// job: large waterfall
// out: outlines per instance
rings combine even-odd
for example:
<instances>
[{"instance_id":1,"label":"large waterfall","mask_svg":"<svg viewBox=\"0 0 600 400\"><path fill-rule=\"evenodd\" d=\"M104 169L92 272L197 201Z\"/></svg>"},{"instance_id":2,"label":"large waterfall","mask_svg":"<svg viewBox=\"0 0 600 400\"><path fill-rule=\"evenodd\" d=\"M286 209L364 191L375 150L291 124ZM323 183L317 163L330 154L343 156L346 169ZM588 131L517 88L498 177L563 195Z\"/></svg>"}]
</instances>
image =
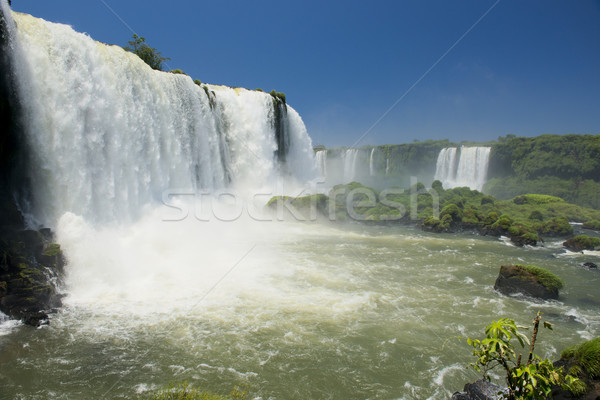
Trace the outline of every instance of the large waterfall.
<instances>
[{"instance_id":1,"label":"large waterfall","mask_svg":"<svg viewBox=\"0 0 600 400\"><path fill-rule=\"evenodd\" d=\"M32 191L28 210L38 222L53 225L64 212L69 211L95 221L131 220L139 217L143 206L159 202L166 191L214 191L227 187L242 191L273 188L280 177L302 183L317 176L311 143L303 123L296 111L266 93L211 85L196 85L190 77L152 70L136 56L119 47L101 44L65 25L51 23L23 14L13 13L18 30L8 18L12 31L12 62L16 71L31 159L29 172Z\"/></svg>"},{"instance_id":2,"label":"large waterfall","mask_svg":"<svg viewBox=\"0 0 600 400\"><path fill-rule=\"evenodd\" d=\"M481 190L486 182L491 147L467 147L463 146L459 149L455 148L445 148L440 151L437 161L435 175L434 179L440 180L445 188L461 187L466 186L472 189Z\"/></svg>"}]
</instances>

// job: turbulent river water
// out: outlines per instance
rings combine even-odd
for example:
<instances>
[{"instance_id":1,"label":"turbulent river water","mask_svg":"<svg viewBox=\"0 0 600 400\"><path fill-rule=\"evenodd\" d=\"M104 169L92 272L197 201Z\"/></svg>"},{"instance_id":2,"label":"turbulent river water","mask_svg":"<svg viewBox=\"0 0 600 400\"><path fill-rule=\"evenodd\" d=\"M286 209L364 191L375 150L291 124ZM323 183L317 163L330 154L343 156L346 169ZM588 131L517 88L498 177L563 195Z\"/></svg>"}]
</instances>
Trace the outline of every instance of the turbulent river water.
<instances>
[{"instance_id":1,"label":"turbulent river water","mask_svg":"<svg viewBox=\"0 0 600 400\"><path fill-rule=\"evenodd\" d=\"M563 254L557 243L546 243L546 248L515 248L501 240L464 234L436 235L405 227L329 226L324 224L245 221L244 217L232 222L201 222L191 218L175 223L160 221L160 209L133 225L94 230L78 216L66 215L59 222L58 235L71 261L68 271L66 306L42 329L4 323L0 338L0 384L3 398L43 399L134 398L142 392L183 380L212 391L227 393L236 385L246 387L253 398L272 399L443 399L478 376L467 368L471 356L463 337L481 337L485 325L495 318L510 317L527 326L537 310L541 310L556 329L540 333L540 354L555 359L563 348L600 334L600 273L579 267L583 261L598 261L597 255ZM540 302L502 296L492 289L500 266L511 262L542 265L566 280L559 301Z\"/></svg>"}]
</instances>

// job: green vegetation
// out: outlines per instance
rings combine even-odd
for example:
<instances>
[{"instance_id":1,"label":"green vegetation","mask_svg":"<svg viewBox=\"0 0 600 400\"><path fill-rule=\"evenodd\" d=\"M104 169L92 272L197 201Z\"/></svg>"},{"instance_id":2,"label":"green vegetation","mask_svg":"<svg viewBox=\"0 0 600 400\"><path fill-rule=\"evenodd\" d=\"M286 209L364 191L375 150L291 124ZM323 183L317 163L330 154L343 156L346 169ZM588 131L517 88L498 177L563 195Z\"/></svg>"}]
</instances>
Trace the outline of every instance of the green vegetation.
<instances>
[{"instance_id":1,"label":"green vegetation","mask_svg":"<svg viewBox=\"0 0 600 400\"><path fill-rule=\"evenodd\" d=\"M553 236L565 237L574 234L570 222L600 221L600 211L568 203L559 198L545 195L522 195L510 200L498 200L490 196L468 188L456 188L445 190L437 180L428 191L420 182L407 189L391 188L380 191L355 182L345 185L337 185L330 191L329 196L324 196L319 200L323 205L318 211L333 221L357 220L372 223L390 223L419 224L426 230L437 232L452 232L468 230L494 236L506 235L517 245L536 245L542 237ZM289 201L293 204L302 204L303 198Z\"/></svg>"},{"instance_id":2,"label":"green vegetation","mask_svg":"<svg viewBox=\"0 0 600 400\"><path fill-rule=\"evenodd\" d=\"M486 336L483 340L467 338L467 342L473 349L472 353L477 360L469 365L475 370L482 373L484 379L490 380L488 372L497 367L501 367L505 371L508 391L502 393L503 397L511 400L522 399L546 399L550 396L553 386L560 386L565 390L580 392L581 388L581 382L577 377L570 374L565 374L561 367L555 367L549 359L542 359L534 353L540 322L544 328L552 329L551 324L541 320L541 314L539 311L533 321L533 329L531 340L518 330L524 327L517 326L514 320L505 318L494 321L486 327L485 332ZM530 352L526 353L526 359L522 358L523 354L518 354L514 344L516 340L522 349L528 344Z\"/></svg>"},{"instance_id":3,"label":"green vegetation","mask_svg":"<svg viewBox=\"0 0 600 400\"><path fill-rule=\"evenodd\" d=\"M600 337L566 349L561 354L561 359L570 360L581 366L589 378L596 379L600 378Z\"/></svg>"},{"instance_id":4,"label":"green vegetation","mask_svg":"<svg viewBox=\"0 0 600 400\"><path fill-rule=\"evenodd\" d=\"M600 248L600 238L592 237L585 235L578 235L574 237L567 240L567 241L562 244L567 248L574 251L595 250Z\"/></svg>"},{"instance_id":5,"label":"green vegetation","mask_svg":"<svg viewBox=\"0 0 600 400\"><path fill-rule=\"evenodd\" d=\"M124 47L125 50L131 52L135 54L153 69L163 71L163 62L171 59L170 58L162 57L161 53L147 44L145 38L137 35L133 33L133 40L128 41L129 46Z\"/></svg>"},{"instance_id":6,"label":"green vegetation","mask_svg":"<svg viewBox=\"0 0 600 400\"><path fill-rule=\"evenodd\" d=\"M598 220L590 220L592 221L587 221L584 223L583 224L583 228L587 229L596 230L600 230L600 221Z\"/></svg>"},{"instance_id":7,"label":"green vegetation","mask_svg":"<svg viewBox=\"0 0 600 400\"><path fill-rule=\"evenodd\" d=\"M530 138L515 137L511 134L505 138L499 138L499 143L494 144L490 156L489 180L483 190L497 198L506 199L527 193L540 193L557 196L569 202L593 208L600 209L600 136L588 135L546 135Z\"/></svg>"},{"instance_id":8,"label":"green vegetation","mask_svg":"<svg viewBox=\"0 0 600 400\"><path fill-rule=\"evenodd\" d=\"M538 282L551 291L557 291L564 287L564 281L560 277L553 273L543 268L537 266L531 265L518 265L520 264L514 266L521 270L526 271L535 276Z\"/></svg>"},{"instance_id":9,"label":"green vegetation","mask_svg":"<svg viewBox=\"0 0 600 400\"><path fill-rule=\"evenodd\" d=\"M168 72L175 74L188 75L185 72L180 69L175 69Z\"/></svg>"},{"instance_id":10,"label":"green vegetation","mask_svg":"<svg viewBox=\"0 0 600 400\"><path fill-rule=\"evenodd\" d=\"M196 85L201 86L202 84L202 82L198 79L194 79L193 81Z\"/></svg>"},{"instance_id":11,"label":"green vegetation","mask_svg":"<svg viewBox=\"0 0 600 400\"><path fill-rule=\"evenodd\" d=\"M278 99L279 100L285 104L286 102L286 98L285 94L281 92L277 92L274 90L273 89L270 93L270 94L274 99Z\"/></svg>"},{"instance_id":12,"label":"green vegetation","mask_svg":"<svg viewBox=\"0 0 600 400\"><path fill-rule=\"evenodd\" d=\"M223 396L193 388L187 383L183 383L176 386L172 385L167 388L156 391L139 397L140 400L244 400L248 399L248 395L246 391L242 391L238 388L236 388L227 396Z\"/></svg>"}]
</instances>

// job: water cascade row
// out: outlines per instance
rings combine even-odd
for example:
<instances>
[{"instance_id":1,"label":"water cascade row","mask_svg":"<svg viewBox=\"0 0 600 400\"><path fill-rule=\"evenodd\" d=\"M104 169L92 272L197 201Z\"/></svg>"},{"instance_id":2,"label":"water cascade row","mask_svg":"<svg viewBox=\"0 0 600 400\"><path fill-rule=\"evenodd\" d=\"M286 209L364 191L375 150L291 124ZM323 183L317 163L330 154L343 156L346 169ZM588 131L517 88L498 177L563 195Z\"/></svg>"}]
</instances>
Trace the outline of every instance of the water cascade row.
<instances>
[{"instance_id":1,"label":"water cascade row","mask_svg":"<svg viewBox=\"0 0 600 400\"><path fill-rule=\"evenodd\" d=\"M24 14L8 12L7 20L11 33L11 62L16 75L30 162L28 173L31 187L30 198L22 200L25 209L40 223L52 226L64 212L69 211L96 221L135 220L144 205L160 201L166 190L211 191L232 187L241 190L271 188L280 177L301 182L316 178L317 172L310 138L298 113L284 102L265 93L221 86L195 84L190 77L152 70L141 59L117 46L101 44L65 25L52 23Z\"/></svg>"},{"instance_id":2,"label":"water cascade row","mask_svg":"<svg viewBox=\"0 0 600 400\"><path fill-rule=\"evenodd\" d=\"M445 188L463 187L464 186L477 190L481 190L486 182L489 162L490 147L467 147L463 146L459 149L454 147L442 149L438 156L434 179L440 180Z\"/></svg>"}]
</instances>

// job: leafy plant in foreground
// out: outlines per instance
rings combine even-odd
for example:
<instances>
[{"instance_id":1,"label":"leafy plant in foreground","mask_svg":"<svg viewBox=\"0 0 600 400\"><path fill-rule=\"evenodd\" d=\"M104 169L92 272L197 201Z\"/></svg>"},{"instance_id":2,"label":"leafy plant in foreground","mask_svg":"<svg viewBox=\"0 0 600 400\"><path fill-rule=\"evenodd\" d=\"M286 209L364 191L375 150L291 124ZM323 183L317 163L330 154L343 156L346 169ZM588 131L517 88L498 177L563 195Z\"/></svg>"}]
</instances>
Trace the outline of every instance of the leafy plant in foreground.
<instances>
[{"instance_id":1,"label":"leafy plant in foreground","mask_svg":"<svg viewBox=\"0 0 600 400\"><path fill-rule=\"evenodd\" d=\"M553 386L558 385L569 391L580 383L579 379L568 374L564 374L561 368L556 368L550 360L541 358L533 353L540 323L543 322L543 328L553 329L551 324L541 320L541 314L539 310L533 322L533 331L531 340L518 330L525 327L517 326L514 320L505 318L494 321L485 328L486 338L481 340L468 338L467 343L473 347L473 355L478 359L469 365L477 371L482 372L485 379L489 380L488 372L497 367L503 368L506 374L506 380L509 392L501 393L504 397L511 400L532 399L546 399L550 394ZM522 362L522 353L518 354L513 344L516 340L522 348L529 345L527 360Z\"/></svg>"}]
</instances>

